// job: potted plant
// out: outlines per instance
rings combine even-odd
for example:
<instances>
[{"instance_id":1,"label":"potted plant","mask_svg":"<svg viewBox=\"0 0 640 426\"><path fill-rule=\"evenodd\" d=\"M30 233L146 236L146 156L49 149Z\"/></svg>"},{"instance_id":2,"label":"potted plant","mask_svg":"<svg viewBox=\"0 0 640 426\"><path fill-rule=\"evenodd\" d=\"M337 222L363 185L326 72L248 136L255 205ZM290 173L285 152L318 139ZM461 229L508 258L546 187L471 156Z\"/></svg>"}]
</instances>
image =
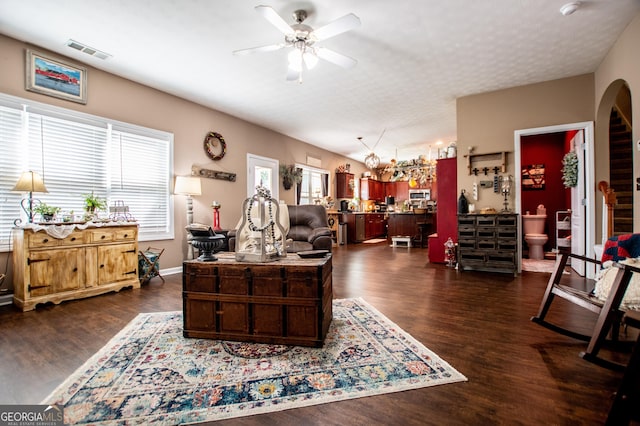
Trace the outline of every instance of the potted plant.
<instances>
[{"instance_id":1,"label":"potted plant","mask_svg":"<svg viewBox=\"0 0 640 426\"><path fill-rule=\"evenodd\" d=\"M285 190L291 189L292 185L301 183L303 175L303 170L294 166L296 165L280 165L280 172L282 176L283 186Z\"/></svg>"},{"instance_id":2,"label":"potted plant","mask_svg":"<svg viewBox=\"0 0 640 426\"><path fill-rule=\"evenodd\" d=\"M44 222L48 222L52 221L55 214L59 212L61 208L57 207L48 205L45 203L39 203L33 208L34 212L39 213L42 217Z\"/></svg>"},{"instance_id":3,"label":"potted plant","mask_svg":"<svg viewBox=\"0 0 640 426\"><path fill-rule=\"evenodd\" d=\"M93 215L96 211L105 210L107 206L106 199L100 197L95 195L93 191L89 194L83 194L84 198L85 207L85 211L89 214Z\"/></svg>"}]
</instances>

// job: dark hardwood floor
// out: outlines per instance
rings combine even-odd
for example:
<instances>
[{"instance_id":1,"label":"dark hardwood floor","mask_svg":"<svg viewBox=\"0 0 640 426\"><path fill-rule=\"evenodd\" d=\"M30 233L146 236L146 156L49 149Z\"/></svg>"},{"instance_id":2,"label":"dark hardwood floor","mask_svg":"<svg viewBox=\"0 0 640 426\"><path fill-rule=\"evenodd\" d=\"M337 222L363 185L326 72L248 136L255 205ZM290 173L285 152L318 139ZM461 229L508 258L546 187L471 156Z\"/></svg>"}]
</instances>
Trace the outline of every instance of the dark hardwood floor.
<instances>
[{"instance_id":1,"label":"dark hardwood floor","mask_svg":"<svg viewBox=\"0 0 640 426\"><path fill-rule=\"evenodd\" d=\"M427 264L427 249L390 248L386 243L340 246L334 250L333 271L334 298L362 297L394 322L444 359L468 378L468 382L407 391L218 422L222 425L293 425L312 424L369 425L408 425L553 424L558 425L603 424L622 373L609 371L581 359L577 354L587 346L583 343L557 334L531 322L530 317L536 314L549 274L524 272L519 276L481 272L459 272L442 265ZM10 306L0 307L0 404L38 403L140 312L182 310L181 275L166 276L165 284L156 278L140 289L123 291L53 306L43 306L34 311L23 313ZM554 304L554 313L548 318L578 327L587 333L595 322L594 314L558 299Z\"/></svg>"}]
</instances>

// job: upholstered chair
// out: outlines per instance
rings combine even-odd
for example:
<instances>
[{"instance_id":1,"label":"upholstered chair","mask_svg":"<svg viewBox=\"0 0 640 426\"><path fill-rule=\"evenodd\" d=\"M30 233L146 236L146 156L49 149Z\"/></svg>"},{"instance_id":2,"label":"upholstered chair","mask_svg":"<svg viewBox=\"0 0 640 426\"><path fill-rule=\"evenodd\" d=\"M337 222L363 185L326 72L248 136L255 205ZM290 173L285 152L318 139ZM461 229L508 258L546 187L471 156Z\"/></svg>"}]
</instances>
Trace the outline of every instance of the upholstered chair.
<instances>
[{"instance_id":1,"label":"upholstered chair","mask_svg":"<svg viewBox=\"0 0 640 426\"><path fill-rule=\"evenodd\" d=\"M287 237L287 252L293 253L302 251L317 250L332 250L332 240L331 231L328 225L328 217L325 207L318 205L287 205L288 209L290 226ZM231 230L228 235L229 243L229 251L235 251L235 242L236 230Z\"/></svg>"}]
</instances>

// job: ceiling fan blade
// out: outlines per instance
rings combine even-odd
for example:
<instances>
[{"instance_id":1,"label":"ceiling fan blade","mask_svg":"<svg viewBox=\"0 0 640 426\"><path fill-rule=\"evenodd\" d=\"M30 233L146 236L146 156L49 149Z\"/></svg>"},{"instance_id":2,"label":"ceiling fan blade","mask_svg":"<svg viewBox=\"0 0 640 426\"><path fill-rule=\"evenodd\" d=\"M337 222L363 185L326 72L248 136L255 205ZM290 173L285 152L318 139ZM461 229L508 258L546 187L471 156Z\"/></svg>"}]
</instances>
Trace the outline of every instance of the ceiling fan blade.
<instances>
[{"instance_id":1,"label":"ceiling fan blade","mask_svg":"<svg viewBox=\"0 0 640 426\"><path fill-rule=\"evenodd\" d=\"M237 50L232 52L235 55L246 55L259 52L266 52L278 50L283 48L287 45L283 43L280 44L268 45L251 48Z\"/></svg>"},{"instance_id":2,"label":"ceiling fan blade","mask_svg":"<svg viewBox=\"0 0 640 426\"><path fill-rule=\"evenodd\" d=\"M321 41L358 27L362 24L360 20L354 13L350 13L329 23L328 24L313 31L313 35L317 41Z\"/></svg>"},{"instance_id":3,"label":"ceiling fan blade","mask_svg":"<svg viewBox=\"0 0 640 426\"><path fill-rule=\"evenodd\" d=\"M327 61L335 64L344 68L350 68L354 67L358 62L354 59L345 55L340 54L332 50L325 48L321 47L316 49L316 53L318 57Z\"/></svg>"},{"instance_id":4,"label":"ceiling fan blade","mask_svg":"<svg viewBox=\"0 0 640 426\"><path fill-rule=\"evenodd\" d=\"M274 26L279 29L282 33L286 35L291 34L295 32L288 23L269 6L261 5L255 7L256 12L257 11Z\"/></svg>"}]
</instances>

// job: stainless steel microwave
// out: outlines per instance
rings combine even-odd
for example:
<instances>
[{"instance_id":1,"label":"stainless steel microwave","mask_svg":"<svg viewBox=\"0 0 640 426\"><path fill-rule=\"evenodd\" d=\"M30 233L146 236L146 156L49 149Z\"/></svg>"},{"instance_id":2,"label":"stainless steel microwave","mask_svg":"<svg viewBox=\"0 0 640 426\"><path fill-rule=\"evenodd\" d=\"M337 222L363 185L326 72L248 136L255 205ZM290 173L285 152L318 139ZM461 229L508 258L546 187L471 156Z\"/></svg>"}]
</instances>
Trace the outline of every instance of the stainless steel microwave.
<instances>
[{"instance_id":1,"label":"stainless steel microwave","mask_svg":"<svg viewBox=\"0 0 640 426\"><path fill-rule=\"evenodd\" d=\"M431 200L431 193L430 189L410 189L409 192L409 196L410 202L415 203L413 202L427 201Z\"/></svg>"}]
</instances>

